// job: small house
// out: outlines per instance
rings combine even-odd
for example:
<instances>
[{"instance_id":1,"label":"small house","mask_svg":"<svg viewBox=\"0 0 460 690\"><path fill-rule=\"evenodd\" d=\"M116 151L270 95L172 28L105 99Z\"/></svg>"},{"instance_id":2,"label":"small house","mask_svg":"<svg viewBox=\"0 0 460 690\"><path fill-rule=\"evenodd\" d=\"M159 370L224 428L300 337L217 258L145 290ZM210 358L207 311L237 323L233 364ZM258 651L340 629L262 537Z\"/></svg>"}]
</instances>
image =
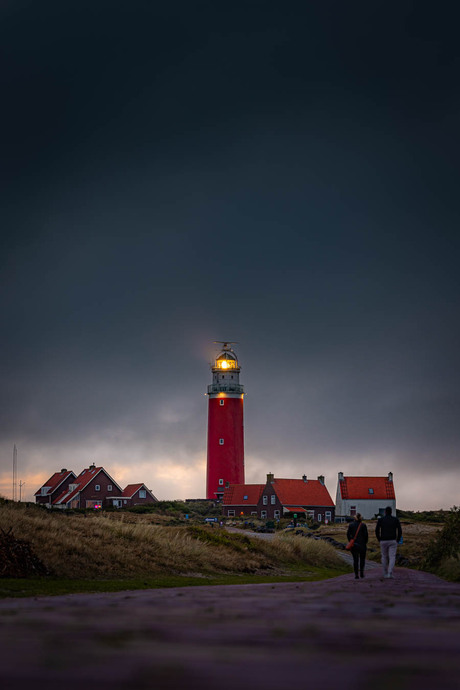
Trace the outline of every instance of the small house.
<instances>
[{"instance_id":1,"label":"small house","mask_svg":"<svg viewBox=\"0 0 460 690\"><path fill-rule=\"evenodd\" d=\"M148 488L142 483L137 484L130 484L123 490L122 497L122 503L123 507L128 507L155 503L159 501Z\"/></svg>"},{"instance_id":2,"label":"small house","mask_svg":"<svg viewBox=\"0 0 460 690\"><path fill-rule=\"evenodd\" d=\"M34 494L36 503L50 507L57 496L68 490L69 485L76 477L75 473L64 468L58 472L54 473L43 486L38 489Z\"/></svg>"},{"instance_id":3,"label":"small house","mask_svg":"<svg viewBox=\"0 0 460 690\"><path fill-rule=\"evenodd\" d=\"M366 476L346 476L339 471L336 498L336 516L341 517L353 517L359 512L364 519L371 519L379 515L383 515L387 506L391 506L394 516L396 513L396 501L393 477L393 473L389 472L387 476L370 477Z\"/></svg>"},{"instance_id":4,"label":"small house","mask_svg":"<svg viewBox=\"0 0 460 690\"><path fill-rule=\"evenodd\" d=\"M335 514L334 504L324 482L324 476L319 476L316 480L308 479L306 475L299 479L277 479L271 473L267 475L267 484L253 485L230 485L224 489L223 504L223 513L225 517L252 516L269 520L276 520L282 517L303 516L319 522L330 522L334 520Z\"/></svg>"}]
</instances>

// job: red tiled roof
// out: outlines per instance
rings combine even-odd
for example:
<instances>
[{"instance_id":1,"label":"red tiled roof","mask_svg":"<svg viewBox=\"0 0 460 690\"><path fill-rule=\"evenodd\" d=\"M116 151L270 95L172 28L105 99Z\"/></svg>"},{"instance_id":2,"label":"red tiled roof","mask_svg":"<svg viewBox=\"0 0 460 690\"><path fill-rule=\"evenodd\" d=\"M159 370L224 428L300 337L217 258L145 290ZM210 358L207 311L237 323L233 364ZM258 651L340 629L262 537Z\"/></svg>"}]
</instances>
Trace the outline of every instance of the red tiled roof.
<instances>
[{"instance_id":1,"label":"red tiled roof","mask_svg":"<svg viewBox=\"0 0 460 690\"><path fill-rule=\"evenodd\" d=\"M48 494L52 493L57 487L71 475L75 476L75 474L71 471L66 470L62 472L57 472L53 474L48 481L43 484L43 487L48 487L49 489ZM33 495L38 496L42 495L41 490L42 486L37 492Z\"/></svg>"},{"instance_id":2,"label":"red tiled roof","mask_svg":"<svg viewBox=\"0 0 460 690\"><path fill-rule=\"evenodd\" d=\"M307 510L306 509L300 506L284 506L285 509L290 512L305 512L306 514Z\"/></svg>"},{"instance_id":3,"label":"red tiled roof","mask_svg":"<svg viewBox=\"0 0 460 690\"><path fill-rule=\"evenodd\" d=\"M301 479L279 479L275 478L273 484L276 493L283 506L289 505L290 506L322 506L333 507L334 503L325 485L318 480L309 480L305 482Z\"/></svg>"},{"instance_id":4,"label":"red tiled roof","mask_svg":"<svg viewBox=\"0 0 460 690\"><path fill-rule=\"evenodd\" d=\"M339 479L339 483L342 499L376 499L380 500L384 499L395 500L395 494L393 481L391 481L386 477L345 477L341 482ZM373 492L369 492L371 488Z\"/></svg>"},{"instance_id":5,"label":"red tiled roof","mask_svg":"<svg viewBox=\"0 0 460 690\"><path fill-rule=\"evenodd\" d=\"M122 493L122 497L129 499L133 497L139 490L143 488L156 502L157 499L153 494L147 487L144 483L139 483L137 484L133 484L129 485L124 489Z\"/></svg>"},{"instance_id":6,"label":"red tiled roof","mask_svg":"<svg viewBox=\"0 0 460 690\"><path fill-rule=\"evenodd\" d=\"M235 484L225 488L223 496L223 505L257 505L265 485L261 484L257 484L253 485L249 484Z\"/></svg>"},{"instance_id":7,"label":"red tiled roof","mask_svg":"<svg viewBox=\"0 0 460 690\"><path fill-rule=\"evenodd\" d=\"M141 483L137 484L133 484L129 485L123 490L122 495L125 498L131 498L137 491L143 487L146 489L145 485Z\"/></svg>"}]
</instances>

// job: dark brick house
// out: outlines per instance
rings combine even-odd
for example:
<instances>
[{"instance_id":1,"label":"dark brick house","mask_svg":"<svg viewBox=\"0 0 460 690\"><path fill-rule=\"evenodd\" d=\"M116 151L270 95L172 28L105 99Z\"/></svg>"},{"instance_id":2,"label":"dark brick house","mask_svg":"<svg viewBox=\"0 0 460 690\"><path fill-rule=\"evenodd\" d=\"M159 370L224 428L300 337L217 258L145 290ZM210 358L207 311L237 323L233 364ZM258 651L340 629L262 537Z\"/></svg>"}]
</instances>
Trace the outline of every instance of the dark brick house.
<instances>
[{"instance_id":1,"label":"dark brick house","mask_svg":"<svg viewBox=\"0 0 460 690\"><path fill-rule=\"evenodd\" d=\"M149 504L158 502L158 500L143 482L138 484L130 484L124 489L122 495L123 507L128 507L132 506Z\"/></svg>"},{"instance_id":2,"label":"dark brick house","mask_svg":"<svg viewBox=\"0 0 460 690\"><path fill-rule=\"evenodd\" d=\"M65 491L67 491L69 484L73 482L76 477L75 473L64 468L59 472L54 473L42 487L34 494L36 503L39 504L51 506L54 500Z\"/></svg>"},{"instance_id":3,"label":"dark brick house","mask_svg":"<svg viewBox=\"0 0 460 690\"><path fill-rule=\"evenodd\" d=\"M335 520L335 507L331 497L324 483L324 477L320 476L317 480L309 480L305 475L300 479L276 479L273 474L268 474L266 485L230 485L225 488L223 499L223 513L224 517L252 516L264 519L273 520L294 515L309 517L319 522L325 521L330 522Z\"/></svg>"},{"instance_id":4,"label":"dark brick house","mask_svg":"<svg viewBox=\"0 0 460 690\"><path fill-rule=\"evenodd\" d=\"M83 470L53 502L51 506L61 508L100 508L114 504L115 501L121 500L123 492L121 488L102 467L97 467L93 464L87 469Z\"/></svg>"}]
</instances>

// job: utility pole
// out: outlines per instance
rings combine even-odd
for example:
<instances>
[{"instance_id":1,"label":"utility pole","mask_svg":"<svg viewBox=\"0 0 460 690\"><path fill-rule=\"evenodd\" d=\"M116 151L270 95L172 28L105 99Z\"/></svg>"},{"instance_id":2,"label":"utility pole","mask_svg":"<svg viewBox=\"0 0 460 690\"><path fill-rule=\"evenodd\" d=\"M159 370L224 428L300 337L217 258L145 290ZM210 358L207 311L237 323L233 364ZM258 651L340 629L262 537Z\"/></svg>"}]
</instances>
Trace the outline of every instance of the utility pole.
<instances>
[{"instance_id":1,"label":"utility pole","mask_svg":"<svg viewBox=\"0 0 460 690\"><path fill-rule=\"evenodd\" d=\"M25 486L26 482L22 482L20 479L19 486L19 502L21 502L22 498L22 487Z\"/></svg>"},{"instance_id":2,"label":"utility pole","mask_svg":"<svg viewBox=\"0 0 460 690\"><path fill-rule=\"evenodd\" d=\"M17 499L17 449L15 444L14 443L13 454L13 474L12 499L14 503Z\"/></svg>"}]
</instances>

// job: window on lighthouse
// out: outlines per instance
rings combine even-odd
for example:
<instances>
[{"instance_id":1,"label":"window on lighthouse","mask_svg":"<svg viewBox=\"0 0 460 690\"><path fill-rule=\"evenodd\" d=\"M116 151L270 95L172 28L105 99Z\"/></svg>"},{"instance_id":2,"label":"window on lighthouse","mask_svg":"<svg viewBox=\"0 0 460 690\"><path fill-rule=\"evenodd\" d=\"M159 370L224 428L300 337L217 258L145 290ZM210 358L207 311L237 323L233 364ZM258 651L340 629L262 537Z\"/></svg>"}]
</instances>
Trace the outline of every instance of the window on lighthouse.
<instances>
[{"instance_id":1,"label":"window on lighthouse","mask_svg":"<svg viewBox=\"0 0 460 690\"><path fill-rule=\"evenodd\" d=\"M219 445L224 445L224 440L225 439L221 438L219 440Z\"/></svg>"}]
</instances>

